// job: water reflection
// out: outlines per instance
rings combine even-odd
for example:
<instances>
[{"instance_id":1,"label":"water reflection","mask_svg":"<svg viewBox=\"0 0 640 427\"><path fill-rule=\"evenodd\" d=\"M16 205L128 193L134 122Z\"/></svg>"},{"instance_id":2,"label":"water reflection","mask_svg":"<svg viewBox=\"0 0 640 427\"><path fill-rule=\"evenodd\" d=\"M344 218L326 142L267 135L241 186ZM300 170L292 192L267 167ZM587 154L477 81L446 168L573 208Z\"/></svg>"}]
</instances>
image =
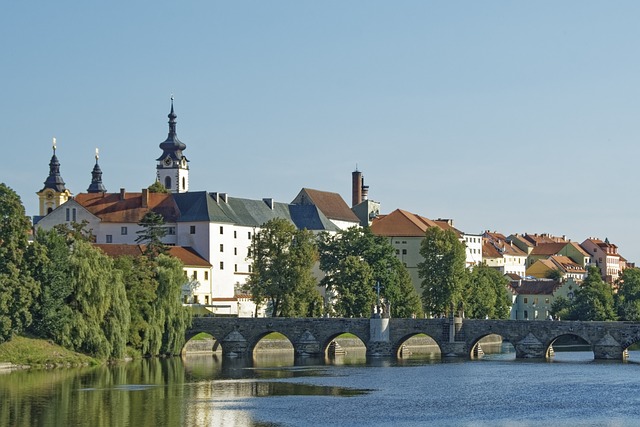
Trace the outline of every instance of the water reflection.
<instances>
[{"instance_id":1,"label":"water reflection","mask_svg":"<svg viewBox=\"0 0 640 427\"><path fill-rule=\"evenodd\" d=\"M256 408L267 406L254 399L264 397L301 396L303 400L287 400L304 406L307 399L337 399L332 404L346 408L349 403L337 403L347 399L362 403L363 398L375 400L394 395L398 402L416 400L425 396L417 390L435 380L440 381L439 390L448 392L444 386L454 380L461 391L468 387L473 396L479 381L499 381L496 372L510 371L498 388L514 388L518 383L508 379L516 376L536 379L543 373L551 381L557 378L576 378L580 371L574 367L600 366L599 362L593 363L593 351L573 352L556 352L553 366L529 361L510 362L516 357L511 345L503 342L493 351L487 348L482 360L498 363L467 363L462 359L442 358L429 354L401 359L389 358L367 358L364 352L352 351L330 358L295 358L292 353L267 352L252 359L227 359L218 354L188 356L184 358L143 360L120 365L91 368L42 371L21 371L2 376L0 383L0 425L17 426L60 425L89 425L93 427L125 425L145 426L178 425L248 426L255 425ZM606 374L619 373L628 378L624 363L606 365ZM631 351L631 360L640 360L639 352ZM305 412L304 408L291 403L293 410ZM406 395L407 387L417 389ZM403 414L402 408L391 409ZM636 363L626 368L637 369Z\"/></svg>"}]
</instances>

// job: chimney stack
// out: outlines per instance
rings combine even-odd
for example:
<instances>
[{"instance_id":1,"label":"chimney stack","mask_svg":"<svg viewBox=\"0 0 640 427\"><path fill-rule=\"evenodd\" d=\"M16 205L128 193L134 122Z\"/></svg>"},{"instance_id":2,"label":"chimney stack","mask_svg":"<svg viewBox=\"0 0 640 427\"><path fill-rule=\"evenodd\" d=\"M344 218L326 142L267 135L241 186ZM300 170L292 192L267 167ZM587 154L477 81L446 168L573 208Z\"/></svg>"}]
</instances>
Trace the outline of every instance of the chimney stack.
<instances>
[{"instance_id":1,"label":"chimney stack","mask_svg":"<svg viewBox=\"0 0 640 427\"><path fill-rule=\"evenodd\" d=\"M120 200L124 200L125 198L126 193L125 188L120 188Z\"/></svg>"},{"instance_id":2,"label":"chimney stack","mask_svg":"<svg viewBox=\"0 0 640 427\"><path fill-rule=\"evenodd\" d=\"M353 207L361 203L362 199L362 192L363 182L362 173L357 170L357 168L352 174L352 207Z\"/></svg>"}]
</instances>

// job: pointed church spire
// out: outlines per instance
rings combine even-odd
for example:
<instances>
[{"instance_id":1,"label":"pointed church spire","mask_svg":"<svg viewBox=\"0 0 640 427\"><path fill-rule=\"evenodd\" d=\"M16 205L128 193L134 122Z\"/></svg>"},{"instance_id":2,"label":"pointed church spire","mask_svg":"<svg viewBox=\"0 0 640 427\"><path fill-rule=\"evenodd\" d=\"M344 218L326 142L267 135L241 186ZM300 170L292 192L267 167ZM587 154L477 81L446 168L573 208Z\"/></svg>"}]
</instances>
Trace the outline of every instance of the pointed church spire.
<instances>
[{"instance_id":1,"label":"pointed church spire","mask_svg":"<svg viewBox=\"0 0 640 427\"><path fill-rule=\"evenodd\" d=\"M50 168L49 175L45 181L42 191L46 189L52 189L58 192L62 192L66 191L65 183L60 174L60 163L56 155L56 138L54 137L52 141L52 147L53 153L49 164Z\"/></svg>"},{"instance_id":2,"label":"pointed church spire","mask_svg":"<svg viewBox=\"0 0 640 427\"><path fill-rule=\"evenodd\" d=\"M177 116L174 111L173 94L171 97L171 109L168 115L169 121L169 131L167 139L158 146L163 150L163 154L156 160L161 161L168 157L169 157L173 160L181 160L183 157L182 151L186 149L186 145L178 139L176 129L176 120Z\"/></svg>"},{"instance_id":3,"label":"pointed church spire","mask_svg":"<svg viewBox=\"0 0 640 427\"><path fill-rule=\"evenodd\" d=\"M103 193L107 191L105 187L102 182L102 172L99 165L98 161L99 157L99 151L97 147L95 153L95 158L96 162L92 172L92 178L91 183L87 191L89 193Z\"/></svg>"}]
</instances>

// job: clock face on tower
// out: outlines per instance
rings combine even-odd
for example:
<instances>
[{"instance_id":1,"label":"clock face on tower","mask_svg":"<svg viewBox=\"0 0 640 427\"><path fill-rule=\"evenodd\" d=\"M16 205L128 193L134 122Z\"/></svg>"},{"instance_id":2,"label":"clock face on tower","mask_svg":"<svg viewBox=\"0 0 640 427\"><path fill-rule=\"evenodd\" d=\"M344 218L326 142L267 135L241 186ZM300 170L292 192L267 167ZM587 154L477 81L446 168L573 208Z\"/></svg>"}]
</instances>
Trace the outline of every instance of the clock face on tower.
<instances>
[{"instance_id":1,"label":"clock face on tower","mask_svg":"<svg viewBox=\"0 0 640 427\"><path fill-rule=\"evenodd\" d=\"M52 192L47 192L46 194L46 198L49 200L53 199L54 196Z\"/></svg>"},{"instance_id":2,"label":"clock face on tower","mask_svg":"<svg viewBox=\"0 0 640 427\"><path fill-rule=\"evenodd\" d=\"M165 158L164 162L165 166L171 166L172 162L171 158L170 157L166 157L168 158Z\"/></svg>"}]
</instances>

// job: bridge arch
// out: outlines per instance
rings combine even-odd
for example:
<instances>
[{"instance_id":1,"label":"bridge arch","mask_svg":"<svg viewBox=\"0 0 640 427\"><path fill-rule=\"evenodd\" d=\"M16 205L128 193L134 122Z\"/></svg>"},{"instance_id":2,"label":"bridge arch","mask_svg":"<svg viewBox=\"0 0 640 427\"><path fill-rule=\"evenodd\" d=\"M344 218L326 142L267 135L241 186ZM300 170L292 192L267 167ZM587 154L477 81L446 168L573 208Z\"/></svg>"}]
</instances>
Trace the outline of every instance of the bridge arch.
<instances>
[{"instance_id":1,"label":"bridge arch","mask_svg":"<svg viewBox=\"0 0 640 427\"><path fill-rule=\"evenodd\" d=\"M400 359L416 355L423 355L430 358L438 358L442 357L442 347L436 338L424 332L418 331L402 336L392 345L392 355Z\"/></svg>"},{"instance_id":2,"label":"bridge arch","mask_svg":"<svg viewBox=\"0 0 640 427\"><path fill-rule=\"evenodd\" d=\"M572 346L588 346L595 359L594 346L589 337L584 335L577 331L569 331L555 335L545 343L545 359L551 359L555 358L556 352L560 346L569 348ZM555 343L557 347L553 347Z\"/></svg>"},{"instance_id":3,"label":"bridge arch","mask_svg":"<svg viewBox=\"0 0 640 427\"><path fill-rule=\"evenodd\" d=\"M339 338L353 340L357 341L355 346L358 346L358 342L362 345L362 350L366 352L368 348L366 339L358 334L351 331L344 331L342 332L333 332L328 335L324 338L320 348L320 353L325 357L329 357L331 352L333 351L335 356L335 348L339 351L341 346L336 340L341 339Z\"/></svg>"},{"instance_id":4,"label":"bridge arch","mask_svg":"<svg viewBox=\"0 0 640 427\"><path fill-rule=\"evenodd\" d=\"M489 332L476 337L469 343L467 356L471 359L478 359L483 357L487 353L501 353L505 345L508 345L509 349L508 353L513 353L513 357L516 358L516 339L508 334L500 333L496 331L487 331Z\"/></svg>"}]
</instances>

